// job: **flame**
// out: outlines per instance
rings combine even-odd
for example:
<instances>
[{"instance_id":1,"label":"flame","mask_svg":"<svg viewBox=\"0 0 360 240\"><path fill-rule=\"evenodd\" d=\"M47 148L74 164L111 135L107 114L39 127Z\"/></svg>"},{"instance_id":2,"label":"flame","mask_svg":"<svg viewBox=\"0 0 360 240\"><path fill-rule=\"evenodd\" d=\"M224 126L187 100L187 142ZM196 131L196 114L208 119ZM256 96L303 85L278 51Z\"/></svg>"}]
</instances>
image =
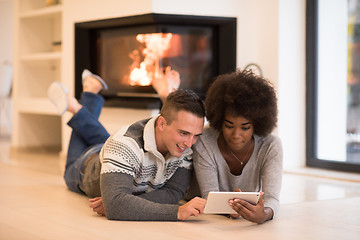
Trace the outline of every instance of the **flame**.
<instances>
[{"instance_id":1,"label":"flame","mask_svg":"<svg viewBox=\"0 0 360 240\"><path fill-rule=\"evenodd\" d=\"M147 75L148 75L148 72L146 70L146 66L144 62L143 62L140 64L140 68L134 68L130 75L130 85L132 86L137 85L146 86L151 84L151 81Z\"/></svg>"},{"instance_id":2,"label":"flame","mask_svg":"<svg viewBox=\"0 0 360 240\"><path fill-rule=\"evenodd\" d=\"M172 33L154 33L150 34L138 34L136 37L137 41L144 44L146 46L142 53L145 56L143 62L140 63L140 68L134 67L130 74L130 86L138 85L143 86L151 85L153 79L161 76L159 64L159 60L163 57L165 51L169 50L170 42L172 37Z\"/></svg>"}]
</instances>

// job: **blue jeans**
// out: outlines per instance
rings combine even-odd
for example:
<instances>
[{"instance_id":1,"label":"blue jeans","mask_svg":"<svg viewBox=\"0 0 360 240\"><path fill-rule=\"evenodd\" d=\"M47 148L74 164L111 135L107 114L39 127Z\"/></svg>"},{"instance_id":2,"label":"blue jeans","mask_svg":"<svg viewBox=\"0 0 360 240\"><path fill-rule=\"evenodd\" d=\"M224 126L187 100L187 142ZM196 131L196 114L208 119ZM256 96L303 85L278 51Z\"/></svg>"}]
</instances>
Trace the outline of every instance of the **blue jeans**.
<instances>
[{"instance_id":1,"label":"blue jeans","mask_svg":"<svg viewBox=\"0 0 360 240\"><path fill-rule=\"evenodd\" d=\"M104 103L104 99L102 96L88 92L83 92L81 95L80 102L83 107L75 114L73 116L67 124L72 128L72 131L68 149L64 178L69 189L75 192L84 193L82 190L82 169L85 162L93 153L100 152L102 146L110 135L98 120Z\"/></svg>"}]
</instances>

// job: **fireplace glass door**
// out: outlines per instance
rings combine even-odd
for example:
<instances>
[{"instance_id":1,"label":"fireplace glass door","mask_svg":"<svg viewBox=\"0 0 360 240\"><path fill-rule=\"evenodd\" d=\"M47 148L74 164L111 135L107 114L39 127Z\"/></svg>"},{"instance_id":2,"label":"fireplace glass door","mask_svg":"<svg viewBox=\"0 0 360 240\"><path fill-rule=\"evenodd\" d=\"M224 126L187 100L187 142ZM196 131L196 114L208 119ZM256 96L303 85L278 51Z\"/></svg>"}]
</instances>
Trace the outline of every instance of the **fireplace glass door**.
<instances>
[{"instance_id":1,"label":"fireplace glass door","mask_svg":"<svg viewBox=\"0 0 360 240\"><path fill-rule=\"evenodd\" d=\"M211 77L213 74L213 56L214 52L212 48L213 30L208 27L192 27L170 26L158 25L155 30L153 27L141 27L99 31L96 36L97 56L96 68L99 74L106 79L109 85L109 90L103 94L122 96L131 96L156 97L156 93L152 87L152 81L157 77L162 77L166 71L170 69L179 73L181 82L179 87L187 89L191 88L200 95L202 89L207 88L211 81Z\"/></svg>"},{"instance_id":2,"label":"fireplace glass door","mask_svg":"<svg viewBox=\"0 0 360 240\"><path fill-rule=\"evenodd\" d=\"M204 99L208 88L214 79L219 75L235 71L236 67L236 18L226 17L182 15L162 14L148 13L150 14L139 15L85 22L75 23L75 96L79 99L82 88L81 81L81 73L85 67L104 78L109 86L109 90L100 92L106 100L105 105L117 107L146 108L157 108L161 106L160 99L152 85L155 79L159 79L171 70L180 76L180 88L192 90Z\"/></svg>"}]
</instances>

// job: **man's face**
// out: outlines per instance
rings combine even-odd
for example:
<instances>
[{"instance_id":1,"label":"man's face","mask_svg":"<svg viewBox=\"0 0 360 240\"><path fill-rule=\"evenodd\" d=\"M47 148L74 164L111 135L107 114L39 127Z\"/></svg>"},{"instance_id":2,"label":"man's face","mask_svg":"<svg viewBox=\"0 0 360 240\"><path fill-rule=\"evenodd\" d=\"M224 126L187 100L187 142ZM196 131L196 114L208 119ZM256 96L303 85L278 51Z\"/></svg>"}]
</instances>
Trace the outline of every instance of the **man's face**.
<instances>
[{"instance_id":1,"label":"man's face","mask_svg":"<svg viewBox=\"0 0 360 240\"><path fill-rule=\"evenodd\" d=\"M158 145L158 150L164 155L168 152L173 156L180 157L186 149L191 147L197 140L200 135L202 134L204 122L204 118L199 117L189 112L185 111L178 111L180 112L174 113L173 120L168 126L165 119L161 116L159 117L158 122L158 126L160 133L159 135L160 137L159 141L157 141Z\"/></svg>"}]
</instances>

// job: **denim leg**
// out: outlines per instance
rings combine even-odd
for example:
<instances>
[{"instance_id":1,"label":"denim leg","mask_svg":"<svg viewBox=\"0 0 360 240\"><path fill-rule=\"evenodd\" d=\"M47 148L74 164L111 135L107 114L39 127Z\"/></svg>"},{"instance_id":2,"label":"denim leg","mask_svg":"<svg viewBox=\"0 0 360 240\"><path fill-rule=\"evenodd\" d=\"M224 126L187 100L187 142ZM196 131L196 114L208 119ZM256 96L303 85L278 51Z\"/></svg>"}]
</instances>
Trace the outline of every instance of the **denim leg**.
<instances>
[{"instance_id":1,"label":"denim leg","mask_svg":"<svg viewBox=\"0 0 360 240\"><path fill-rule=\"evenodd\" d=\"M104 102L105 101L103 97L97 94L92 93L88 92L82 92L81 94L80 103L88 109L93 115L96 119L98 119L100 115Z\"/></svg>"},{"instance_id":2,"label":"denim leg","mask_svg":"<svg viewBox=\"0 0 360 240\"><path fill-rule=\"evenodd\" d=\"M68 151L64 177L66 183L70 190L81 193L83 193L81 189L82 182L81 178L82 174L81 170L87 158L94 152L99 152L103 144L110 135L98 120L104 101L102 97L98 95L90 93L83 93L80 101L83 106L72 118L68 123L72 130Z\"/></svg>"}]
</instances>

